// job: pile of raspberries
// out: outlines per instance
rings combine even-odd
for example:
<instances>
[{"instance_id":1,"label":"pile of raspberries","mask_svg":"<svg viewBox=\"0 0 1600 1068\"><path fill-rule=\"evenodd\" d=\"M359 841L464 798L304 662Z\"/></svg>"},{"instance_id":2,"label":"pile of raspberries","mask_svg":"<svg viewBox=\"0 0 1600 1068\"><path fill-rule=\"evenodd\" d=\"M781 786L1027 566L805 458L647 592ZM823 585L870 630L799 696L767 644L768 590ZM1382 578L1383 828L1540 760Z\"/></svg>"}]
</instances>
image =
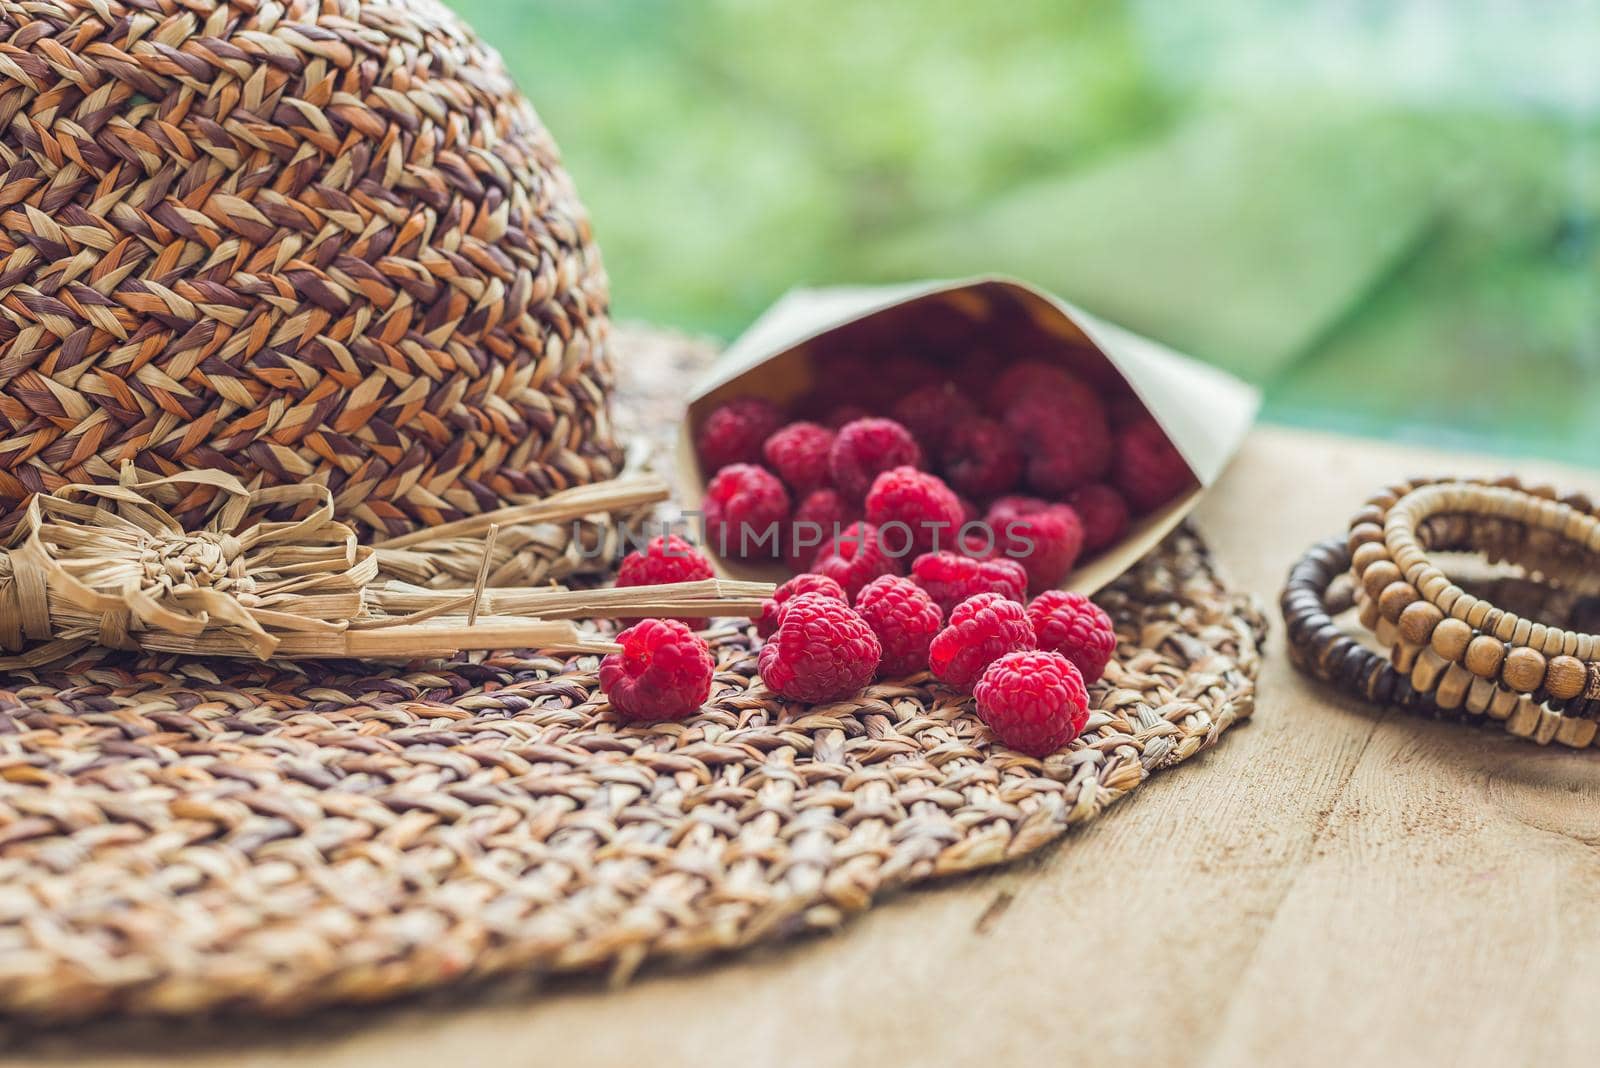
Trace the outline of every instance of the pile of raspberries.
<instances>
[{"instance_id":1,"label":"pile of raspberries","mask_svg":"<svg viewBox=\"0 0 1600 1068\"><path fill-rule=\"evenodd\" d=\"M1058 587L1080 560L1120 541L1133 517L1153 511L1193 487L1193 474L1158 424L1115 373L1086 377L1055 361L1027 360L1012 364L981 389L955 378L921 382L883 401L878 415L852 403L832 406L821 395L803 400L797 409L814 417L794 419L769 400L745 395L720 405L706 416L694 438L702 469L710 473L703 509L708 548L727 559L784 561L793 572L832 576L852 598L877 576L906 574L913 559L926 552L951 551L979 559L1005 558L1023 565L1032 593Z\"/></svg>"},{"instance_id":2,"label":"pile of raspberries","mask_svg":"<svg viewBox=\"0 0 1600 1068\"><path fill-rule=\"evenodd\" d=\"M819 377L849 391L848 402L819 393L801 401L795 419L767 399L745 396L721 404L704 419L693 440L708 481L703 510L707 547L727 559L784 561L795 574L765 605L758 621L760 675L771 692L811 705L846 700L875 680L900 679L927 671L955 691L972 695L980 718L1003 744L1036 757L1052 754L1078 737L1088 719L1088 685L1099 680L1118 643L1109 616L1084 597L1057 589L1081 560L1120 541L1133 517L1152 512L1193 487L1193 474L1162 430L1109 365L1073 368L1043 359L1013 363L997 376L983 359L945 379L930 376L930 364L888 359L864 382L857 363L819 369ZM601 685L619 715L637 720L688 716L707 699L715 672L710 651L684 620L644 620L624 632L601 668ZM618 580L623 585L686 581L711 574L709 561L688 543L673 537L629 556Z\"/></svg>"},{"instance_id":3,"label":"pile of raspberries","mask_svg":"<svg viewBox=\"0 0 1600 1068\"><path fill-rule=\"evenodd\" d=\"M973 695L979 716L1002 742L1024 753L1043 758L1073 741L1088 719L1088 685L1100 679L1118 646L1113 624L1105 612L1082 595L1053 589L1027 599L1027 573L1018 562L937 551L916 557L909 576L878 574L852 594L832 576L808 572L786 581L763 606L755 628L764 641L757 660L762 680L772 692L799 703L822 704L848 699L876 680L901 679L928 671L952 690ZM614 710L625 719L646 721L687 718L704 704L712 688L715 664L707 643L681 619L649 619L636 622L617 637L622 650L604 658L599 681ZM676 537L664 536L628 556L618 581L621 586L691 581L710 565L699 551Z\"/></svg>"}]
</instances>

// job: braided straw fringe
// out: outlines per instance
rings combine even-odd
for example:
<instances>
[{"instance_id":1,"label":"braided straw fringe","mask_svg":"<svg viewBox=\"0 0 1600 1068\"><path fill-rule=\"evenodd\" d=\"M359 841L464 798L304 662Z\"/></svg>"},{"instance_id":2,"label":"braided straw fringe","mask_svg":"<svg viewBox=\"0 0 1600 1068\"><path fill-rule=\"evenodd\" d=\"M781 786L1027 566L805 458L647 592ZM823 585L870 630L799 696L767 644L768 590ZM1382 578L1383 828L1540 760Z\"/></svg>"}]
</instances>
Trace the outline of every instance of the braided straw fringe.
<instances>
[{"instance_id":1,"label":"braided straw fringe","mask_svg":"<svg viewBox=\"0 0 1600 1068\"><path fill-rule=\"evenodd\" d=\"M404 533L617 475L622 456L611 425L606 276L585 215L552 141L494 53L435 0L7 0L0 5L0 534L20 522L29 497L79 483L117 484L124 460L157 478L202 469L230 474L251 490L320 484L360 538ZM173 515L186 528L200 527L219 490L196 484ZM556 560L555 548L518 543L508 550Z\"/></svg>"},{"instance_id":2,"label":"braided straw fringe","mask_svg":"<svg viewBox=\"0 0 1600 1068\"><path fill-rule=\"evenodd\" d=\"M55 670L9 676L0 691L0 1007L14 1021L77 1019L112 1012L174 1016L226 1010L296 1015L333 1003L370 1002L493 976L600 971L622 981L650 959L684 963L807 931L831 930L896 889L1006 862L1038 850L1162 772L1201 752L1252 711L1263 621L1252 605L1218 583L1199 539L1183 530L1101 596L1121 639L1080 740L1043 762L997 746L965 700L923 675L877 684L850 702L808 708L779 701L756 679L756 644L746 627L710 633L719 666L707 706L688 721L645 726L620 723L597 690L594 660L505 655L362 675L336 663L240 664L220 679L205 661L98 653Z\"/></svg>"},{"instance_id":3,"label":"braided straw fringe","mask_svg":"<svg viewBox=\"0 0 1600 1068\"><path fill-rule=\"evenodd\" d=\"M473 587L433 590L382 577L387 553L400 553L401 573L429 556L427 538L407 538L399 550L360 545L352 528L333 519L333 505L326 488L306 484L251 491L220 472L194 472L148 480L129 464L119 486L76 485L32 498L14 549L0 554L0 643L16 652L29 642L42 643L0 664L3 669L37 666L95 643L108 648L260 657L442 657L470 649L525 648L608 652L610 642L578 633L570 617L671 614L698 617L753 614L772 586L711 579L696 583L579 593L555 587L487 588L499 532L496 515L517 531L538 530L566 519L645 509L667 496L664 483L648 477L591 486L452 525L442 531L447 556L483 527ZM212 491L213 510L200 530L186 530L173 515L196 490ZM293 520L252 519L282 510L296 514Z\"/></svg>"}]
</instances>

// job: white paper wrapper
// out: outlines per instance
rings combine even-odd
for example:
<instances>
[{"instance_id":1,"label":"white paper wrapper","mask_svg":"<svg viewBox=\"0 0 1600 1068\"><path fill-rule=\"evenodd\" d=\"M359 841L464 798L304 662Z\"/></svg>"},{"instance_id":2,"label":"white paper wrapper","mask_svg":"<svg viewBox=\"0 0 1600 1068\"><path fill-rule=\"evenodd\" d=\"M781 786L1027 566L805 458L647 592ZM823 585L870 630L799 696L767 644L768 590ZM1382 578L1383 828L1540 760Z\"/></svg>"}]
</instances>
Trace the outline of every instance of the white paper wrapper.
<instances>
[{"instance_id":1,"label":"white paper wrapper","mask_svg":"<svg viewBox=\"0 0 1600 1068\"><path fill-rule=\"evenodd\" d=\"M1071 359L1088 348L1104 356L1162 426L1195 475L1200 488L1137 520L1120 543L1081 563L1064 586L1091 594L1127 570L1175 527L1222 472L1250 428L1260 404L1259 391L1229 375L1091 315L1064 300L1019 281L997 276L955 281L922 282L891 286L798 290L786 295L732 344L714 368L689 391L688 432L681 436L676 460L679 476L693 505L711 472L701 471L692 447L693 433L708 412L730 397L751 394L789 405L816 385L815 355L842 339L845 329L883 314L915 315L918 310L948 316L953 309L973 325L991 324L998 330L1006 318L1022 317L1035 334L1026 351L997 353L996 370L1012 359ZM719 562L728 575L781 579L781 567Z\"/></svg>"}]
</instances>

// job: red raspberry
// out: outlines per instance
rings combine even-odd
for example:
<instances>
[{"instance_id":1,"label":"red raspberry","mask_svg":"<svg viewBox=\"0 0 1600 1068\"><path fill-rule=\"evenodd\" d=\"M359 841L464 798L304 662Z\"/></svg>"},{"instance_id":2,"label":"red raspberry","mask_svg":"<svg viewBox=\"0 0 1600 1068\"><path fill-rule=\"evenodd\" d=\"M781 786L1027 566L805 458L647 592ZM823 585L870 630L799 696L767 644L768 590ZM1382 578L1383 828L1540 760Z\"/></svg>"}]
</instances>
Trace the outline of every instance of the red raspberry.
<instances>
[{"instance_id":1,"label":"red raspberry","mask_svg":"<svg viewBox=\"0 0 1600 1068\"><path fill-rule=\"evenodd\" d=\"M938 477L906 465L878 474L865 500L866 519L878 527L881 539L895 550L907 550L900 555L908 555L953 546L957 540L957 533L965 522L964 510L957 495Z\"/></svg>"},{"instance_id":2,"label":"red raspberry","mask_svg":"<svg viewBox=\"0 0 1600 1068\"><path fill-rule=\"evenodd\" d=\"M643 550L634 550L626 555L619 566L616 582L617 587L681 583L714 577L714 573L709 561L699 550L677 535L663 535L652 539ZM698 621L690 619L679 620L693 628ZM628 622L636 623L641 621L636 619Z\"/></svg>"},{"instance_id":3,"label":"red raspberry","mask_svg":"<svg viewBox=\"0 0 1600 1068\"><path fill-rule=\"evenodd\" d=\"M646 619L621 632L616 639L623 649L604 656L599 669L599 684L614 710L625 719L637 721L675 720L687 717L703 705L709 696L715 664L707 643L692 632L686 624L676 620Z\"/></svg>"},{"instance_id":4,"label":"red raspberry","mask_svg":"<svg viewBox=\"0 0 1600 1068\"><path fill-rule=\"evenodd\" d=\"M921 555L912 563L912 581L922 588L947 616L962 602L979 593L996 593L1022 604L1026 593L1027 575L1022 565L1015 561L1002 559L976 559L950 551Z\"/></svg>"},{"instance_id":5,"label":"red raspberry","mask_svg":"<svg viewBox=\"0 0 1600 1068\"><path fill-rule=\"evenodd\" d=\"M1041 759L1061 749L1079 736L1088 720L1088 693L1076 666L1056 652L1016 652L998 658L989 666L973 689L979 717L1005 746Z\"/></svg>"},{"instance_id":6,"label":"red raspberry","mask_svg":"<svg viewBox=\"0 0 1600 1068\"><path fill-rule=\"evenodd\" d=\"M695 439L696 448L703 470L716 471L731 464L760 462L763 442L784 423L784 415L777 406L764 398L746 396L733 399L713 410L704 420Z\"/></svg>"},{"instance_id":7,"label":"red raspberry","mask_svg":"<svg viewBox=\"0 0 1600 1068\"><path fill-rule=\"evenodd\" d=\"M1149 411L1138 397L1130 393L1114 397L1107 404L1108 421L1113 429L1120 429L1132 423L1151 418Z\"/></svg>"},{"instance_id":8,"label":"red raspberry","mask_svg":"<svg viewBox=\"0 0 1600 1068\"><path fill-rule=\"evenodd\" d=\"M788 424L769 436L763 446L763 455L768 466L775 471L796 495L804 495L827 485L829 480L829 458L834 438L834 432L816 423L800 421Z\"/></svg>"},{"instance_id":9,"label":"red raspberry","mask_svg":"<svg viewBox=\"0 0 1600 1068\"><path fill-rule=\"evenodd\" d=\"M892 417L908 429L925 452L933 454L955 425L977 414L973 404L953 383L947 381L925 385L903 396L892 408Z\"/></svg>"},{"instance_id":10,"label":"red raspberry","mask_svg":"<svg viewBox=\"0 0 1600 1068\"><path fill-rule=\"evenodd\" d=\"M1068 496L1066 502L1077 514L1084 530L1084 553L1094 553L1120 540L1129 526L1129 513L1127 504L1116 490L1102 482L1081 487Z\"/></svg>"},{"instance_id":11,"label":"red raspberry","mask_svg":"<svg viewBox=\"0 0 1600 1068\"><path fill-rule=\"evenodd\" d=\"M871 627L847 604L827 596L812 593L796 596L787 603L777 629L758 654L759 674L769 689L785 698L811 703L839 700L853 695L873 679L883 650Z\"/></svg>"},{"instance_id":12,"label":"red raspberry","mask_svg":"<svg viewBox=\"0 0 1600 1068\"><path fill-rule=\"evenodd\" d=\"M1112 438L1103 414L1099 409L1062 408L1054 398L1041 394L1020 399L1006 414L1005 425L1028 457L1027 479L1031 488L1044 495L1058 499L1077 486L1101 478L1109 466L1112 455Z\"/></svg>"},{"instance_id":13,"label":"red raspberry","mask_svg":"<svg viewBox=\"0 0 1600 1068\"><path fill-rule=\"evenodd\" d=\"M1058 586L1071 571L1082 549L1084 533L1077 515L1066 505L1051 505L1043 510L1025 515L991 516L990 522L994 526L999 555L1019 562L1028 574L1030 591L1037 592Z\"/></svg>"},{"instance_id":14,"label":"red raspberry","mask_svg":"<svg viewBox=\"0 0 1600 1068\"><path fill-rule=\"evenodd\" d=\"M879 473L900 466L920 467L922 460L921 451L908 430L891 420L867 417L847 424L838 431L830 457L830 469L835 487L848 499L858 501L863 498Z\"/></svg>"},{"instance_id":15,"label":"red raspberry","mask_svg":"<svg viewBox=\"0 0 1600 1068\"><path fill-rule=\"evenodd\" d=\"M986 521L996 529L996 535L1008 520L1041 512L1051 507L1056 503L1037 497L1014 494L995 499L990 505Z\"/></svg>"},{"instance_id":16,"label":"red raspberry","mask_svg":"<svg viewBox=\"0 0 1600 1068\"><path fill-rule=\"evenodd\" d=\"M1098 682L1116 649L1117 640L1113 623L1108 614L1082 594L1058 590L1043 592L1028 605L1027 614L1036 634L1039 649L1063 654L1077 667L1086 683Z\"/></svg>"},{"instance_id":17,"label":"red raspberry","mask_svg":"<svg viewBox=\"0 0 1600 1068\"><path fill-rule=\"evenodd\" d=\"M1067 369L1053 362L1038 360L1025 360L1011 365L997 378L990 390L988 400L990 410L1003 419L1016 405L1026 399L1043 398L1063 413L1103 413L1103 404L1097 392Z\"/></svg>"},{"instance_id":18,"label":"red raspberry","mask_svg":"<svg viewBox=\"0 0 1600 1068\"><path fill-rule=\"evenodd\" d=\"M948 482L960 492L984 499L1009 492L1021 476L1025 460L1014 435L997 421L982 417L975 417L957 424L947 437L942 451L943 469Z\"/></svg>"},{"instance_id":19,"label":"red raspberry","mask_svg":"<svg viewBox=\"0 0 1600 1068\"><path fill-rule=\"evenodd\" d=\"M1113 480L1137 512L1149 512L1168 502L1193 485L1195 480L1186 462L1154 419L1146 419L1127 425L1116 435Z\"/></svg>"},{"instance_id":20,"label":"red raspberry","mask_svg":"<svg viewBox=\"0 0 1600 1068\"><path fill-rule=\"evenodd\" d=\"M877 635L883 650L878 670L879 677L888 678L910 675L927 669L929 647L941 624L942 614L939 608L921 588L907 579L895 576L882 576L867 585L856 597L855 608Z\"/></svg>"},{"instance_id":21,"label":"red raspberry","mask_svg":"<svg viewBox=\"0 0 1600 1068\"><path fill-rule=\"evenodd\" d=\"M980 593L962 602L951 612L948 624L935 637L930 647L929 666L935 676L956 690L969 691L988 665L1005 653L1036 648L1036 640L1022 605L998 593Z\"/></svg>"},{"instance_id":22,"label":"red raspberry","mask_svg":"<svg viewBox=\"0 0 1600 1068\"><path fill-rule=\"evenodd\" d=\"M757 633L762 638L770 637L776 630L781 621L782 613L788 601L803 594L814 594L830 597L844 603L849 603L845 591L837 581L826 576L814 574L802 574L790 579L778 587L771 598L764 601L761 614L756 623Z\"/></svg>"},{"instance_id":23,"label":"red raspberry","mask_svg":"<svg viewBox=\"0 0 1600 1068\"><path fill-rule=\"evenodd\" d=\"M885 549L876 526L856 521L825 544L815 559L810 571L836 579L852 600L866 584L881 576L902 573L901 562Z\"/></svg>"},{"instance_id":24,"label":"red raspberry","mask_svg":"<svg viewBox=\"0 0 1600 1068\"><path fill-rule=\"evenodd\" d=\"M963 532L960 538L960 543L957 551L962 556L976 560L985 561L996 559L998 547L992 530L986 524L982 524L982 529L970 529Z\"/></svg>"},{"instance_id":25,"label":"red raspberry","mask_svg":"<svg viewBox=\"0 0 1600 1068\"><path fill-rule=\"evenodd\" d=\"M787 491L777 477L765 469L749 464L734 464L720 470L708 485L703 506L703 517L710 546L722 557L749 558L778 555L789 516L790 501Z\"/></svg>"},{"instance_id":26,"label":"red raspberry","mask_svg":"<svg viewBox=\"0 0 1600 1068\"><path fill-rule=\"evenodd\" d=\"M790 569L798 572L807 570L822 546L830 542L852 523L860 519L860 509L850 505L834 489L819 489L806 496L794 512L785 548L786 558Z\"/></svg>"}]
</instances>

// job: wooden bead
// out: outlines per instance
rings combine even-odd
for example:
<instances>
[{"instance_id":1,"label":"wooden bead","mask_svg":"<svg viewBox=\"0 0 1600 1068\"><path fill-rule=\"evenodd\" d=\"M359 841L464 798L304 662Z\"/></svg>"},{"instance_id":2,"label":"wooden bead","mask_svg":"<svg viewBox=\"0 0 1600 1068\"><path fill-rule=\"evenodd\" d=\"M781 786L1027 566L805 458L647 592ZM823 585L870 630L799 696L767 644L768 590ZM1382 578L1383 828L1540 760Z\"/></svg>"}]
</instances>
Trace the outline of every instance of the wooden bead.
<instances>
[{"instance_id":1,"label":"wooden bead","mask_svg":"<svg viewBox=\"0 0 1600 1068\"><path fill-rule=\"evenodd\" d=\"M1506 720L1516 708L1522 699L1521 695L1497 686L1495 690L1495 694L1488 707L1488 714L1491 718L1499 720Z\"/></svg>"},{"instance_id":2,"label":"wooden bead","mask_svg":"<svg viewBox=\"0 0 1600 1068\"><path fill-rule=\"evenodd\" d=\"M1443 614L1436 606L1420 600L1407 606L1402 612L1399 619L1399 627L1403 640L1418 645L1426 644L1430 641L1434 630L1443 620Z\"/></svg>"},{"instance_id":3,"label":"wooden bead","mask_svg":"<svg viewBox=\"0 0 1600 1068\"><path fill-rule=\"evenodd\" d=\"M1365 504L1351 519L1350 526L1366 523L1382 524L1384 518L1385 510L1374 504Z\"/></svg>"},{"instance_id":4,"label":"wooden bead","mask_svg":"<svg viewBox=\"0 0 1600 1068\"><path fill-rule=\"evenodd\" d=\"M1520 647L1512 650L1505 659L1501 677L1504 684L1511 689L1521 693L1532 693L1540 687L1544 678L1546 667L1546 661L1543 655L1529 648Z\"/></svg>"},{"instance_id":5,"label":"wooden bead","mask_svg":"<svg viewBox=\"0 0 1600 1068\"><path fill-rule=\"evenodd\" d=\"M1392 622L1397 621L1405 608L1419 600L1420 596L1414 587L1403 581L1389 583L1382 591L1379 598L1380 613L1386 619Z\"/></svg>"},{"instance_id":6,"label":"wooden bead","mask_svg":"<svg viewBox=\"0 0 1600 1068\"><path fill-rule=\"evenodd\" d=\"M1362 587L1370 598L1379 598L1385 588L1402 578L1400 568L1391 560L1384 558L1374 562L1361 572Z\"/></svg>"},{"instance_id":7,"label":"wooden bead","mask_svg":"<svg viewBox=\"0 0 1600 1068\"><path fill-rule=\"evenodd\" d=\"M1566 700L1576 698L1582 695L1587 679L1587 668L1583 662L1571 656L1561 655L1549 660L1545 678L1545 685L1553 699Z\"/></svg>"},{"instance_id":8,"label":"wooden bead","mask_svg":"<svg viewBox=\"0 0 1600 1068\"><path fill-rule=\"evenodd\" d=\"M1435 702L1441 709L1452 710L1457 709L1463 704L1474 676L1460 664L1452 664L1440 680L1434 694Z\"/></svg>"},{"instance_id":9,"label":"wooden bead","mask_svg":"<svg viewBox=\"0 0 1600 1068\"><path fill-rule=\"evenodd\" d=\"M1464 655L1463 662L1466 668L1473 674L1482 678L1493 678L1497 677L1506 654L1506 646L1496 638L1485 635L1479 635L1470 642Z\"/></svg>"},{"instance_id":10,"label":"wooden bead","mask_svg":"<svg viewBox=\"0 0 1600 1068\"><path fill-rule=\"evenodd\" d=\"M1362 574L1377 561L1388 558L1388 550L1382 542L1367 542L1357 547L1351 557L1351 568L1357 575Z\"/></svg>"},{"instance_id":11,"label":"wooden bead","mask_svg":"<svg viewBox=\"0 0 1600 1068\"><path fill-rule=\"evenodd\" d=\"M1593 742L1600 727L1594 720L1563 717L1555 735L1555 740L1560 744L1575 748L1586 748Z\"/></svg>"},{"instance_id":12,"label":"wooden bead","mask_svg":"<svg viewBox=\"0 0 1600 1068\"><path fill-rule=\"evenodd\" d=\"M1374 631L1380 618L1378 605L1375 599L1369 598L1363 598L1359 603L1358 620L1363 628L1369 631Z\"/></svg>"},{"instance_id":13,"label":"wooden bead","mask_svg":"<svg viewBox=\"0 0 1600 1068\"><path fill-rule=\"evenodd\" d=\"M1583 695L1587 700L1600 700L1600 662L1590 662L1588 666L1588 678Z\"/></svg>"},{"instance_id":14,"label":"wooden bead","mask_svg":"<svg viewBox=\"0 0 1600 1068\"><path fill-rule=\"evenodd\" d=\"M1450 661L1457 661L1461 659L1473 636L1471 628L1461 620L1450 618L1443 620L1434 630L1432 638L1432 647L1443 658Z\"/></svg>"},{"instance_id":15,"label":"wooden bead","mask_svg":"<svg viewBox=\"0 0 1600 1068\"><path fill-rule=\"evenodd\" d=\"M1524 738L1532 737L1539 724L1540 707L1524 696L1516 699L1516 703L1505 724L1505 729L1510 733Z\"/></svg>"},{"instance_id":16,"label":"wooden bead","mask_svg":"<svg viewBox=\"0 0 1600 1068\"><path fill-rule=\"evenodd\" d=\"M1484 715L1490 708L1495 694L1500 691L1496 681L1479 677L1475 677L1469 689L1465 706L1468 711L1475 715Z\"/></svg>"},{"instance_id":17,"label":"wooden bead","mask_svg":"<svg viewBox=\"0 0 1600 1068\"><path fill-rule=\"evenodd\" d=\"M1420 693L1427 694L1432 692L1436 687L1440 678L1450 666L1450 662L1442 657L1432 648L1423 650L1417 659L1410 676L1410 681L1414 689Z\"/></svg>"},{"instance_id":18,"label":"wooden bead","mask_svg":"<svg viewBox=\"0 0 1600 1068\"><path fill-rule=\"evenodd\" d=\"M1534 702L1539 712L1539 719L1532 740L1538 745L1547 745L1555 738L1561 723L1561 717Z\"/></svg>"},{"instance_id":19,"label":"wooden bead","mask_svg":"<svg viewBox=\"0 0 1600 1068\"><path fill-rule=\"evenodd\" d=\"M1353 553L1361 544L1372 542L1381 542L1383 538L1383 528L1374 523L1360 523L1351 528L1348 539L1348 546Z\"/></svg>"}]
</instances>

